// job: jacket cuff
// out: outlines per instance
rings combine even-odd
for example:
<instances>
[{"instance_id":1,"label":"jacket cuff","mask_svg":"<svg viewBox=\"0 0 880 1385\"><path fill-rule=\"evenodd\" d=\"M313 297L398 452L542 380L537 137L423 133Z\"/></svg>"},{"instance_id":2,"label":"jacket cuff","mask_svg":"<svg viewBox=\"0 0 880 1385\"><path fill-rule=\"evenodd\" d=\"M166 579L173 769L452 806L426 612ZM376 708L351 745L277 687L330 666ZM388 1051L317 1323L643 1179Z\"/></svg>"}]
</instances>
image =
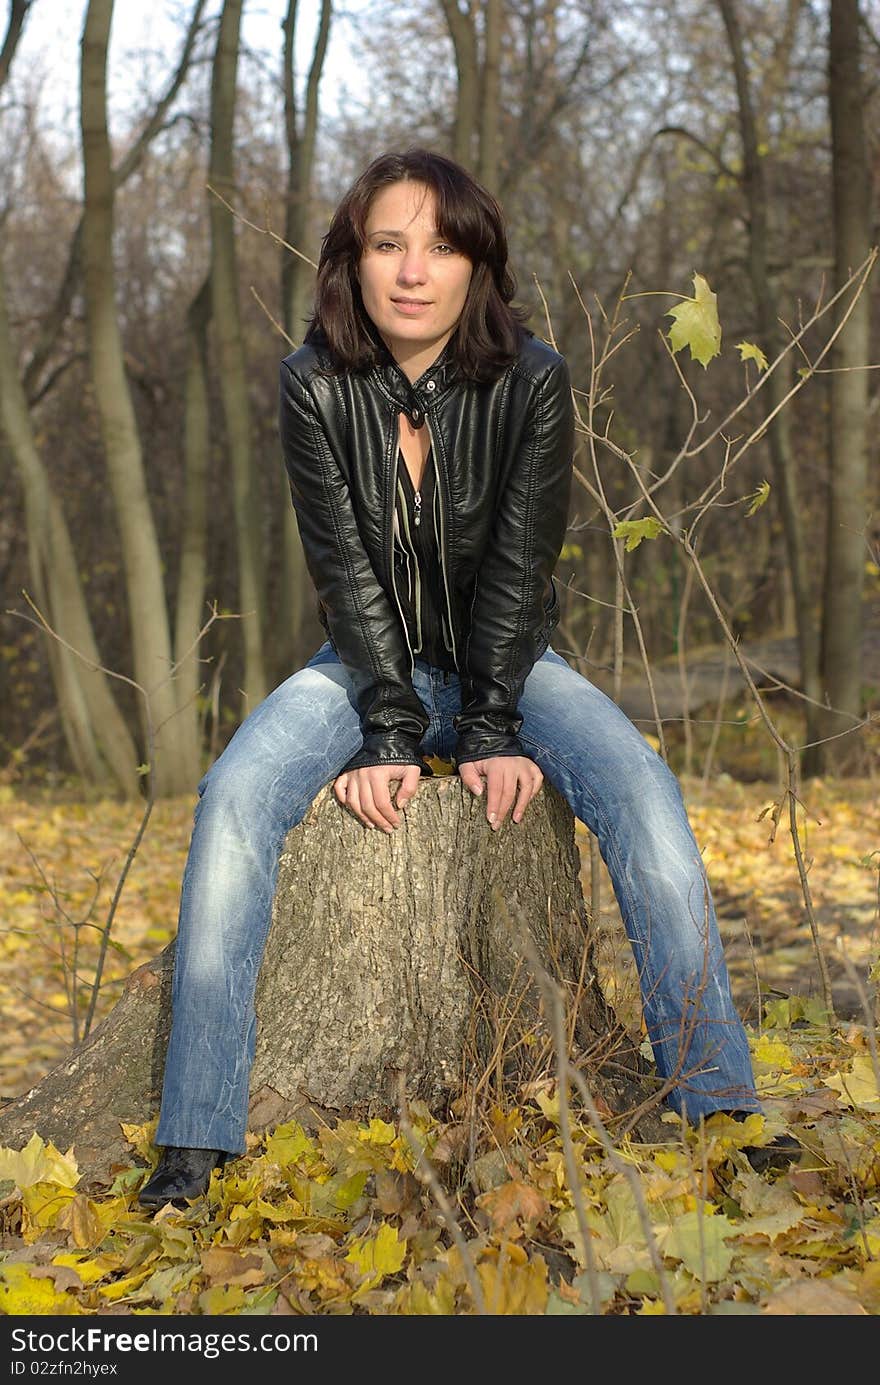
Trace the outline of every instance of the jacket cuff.
<instances>
[{"instance_id":1,"label":"jacket cuff","mask_svg":"<svg viewBox=\"0 0 880 1385\"><path fill-rule=\"evenodd\" d=\"M433 770L426 760L420 755L411 738L401 733L371 733L365 739L362 746L339 773L346 773L360 768L387 765L417 765L424 777L433 776Z\"/></svg>"},{"instance_id":2,"label":"jacket cuff","mask_svg":"<svg viewBox=\"0 0 880 1385\"><path fill-rule=\"evenodd\" d=\"M517 737L506 733L491 733L483 731L462 734L453 753L455 765L484 759L498 757L525 757L526 753Z\"/></svg>"}]
</instances>

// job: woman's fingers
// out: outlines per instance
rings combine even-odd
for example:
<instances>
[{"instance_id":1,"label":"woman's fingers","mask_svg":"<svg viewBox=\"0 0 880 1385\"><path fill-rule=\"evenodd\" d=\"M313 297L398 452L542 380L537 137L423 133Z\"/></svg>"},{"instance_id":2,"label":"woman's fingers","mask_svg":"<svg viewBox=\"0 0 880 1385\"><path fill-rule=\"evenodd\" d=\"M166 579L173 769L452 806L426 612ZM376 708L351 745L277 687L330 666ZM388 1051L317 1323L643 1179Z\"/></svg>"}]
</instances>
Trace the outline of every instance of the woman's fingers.
<instances>
[{"instance_id":1,"label":"woman's fingers","mask_svg":"<svg viewBox=\"0 0 880 1385\"><path fill-rule=\"evenodd\" d=\"M334 784L335 795L366 827L379 829L389 833L400 825L400 813L391 800L391 783L402 781L396 798L400 809L414 796L421 773L418 766L368 766L347 773L338 777Z\"/></svg>"},{"instance_id":2,"label":"woman's fingers","mask_svg":"<svg viewBox=\"0 0 880 1385\"><path fill-rule=\"evenodd\" d=\"M365 821L370 825L386 832L391 832L397 827L399 819L391 803L389 785L387 779L383 781L381 775L372 775L366 770L357 773L364 776L358 780L361 812Z\"/></svg>"},{"instance_id":3,"label":"woman's fingers","mask_svg":"<svg viewBox=\"0 0 880 1385\"><path fill-rule=\"evenodd\" d=\"M543 775L538 768L536 779L534 775L528 775L520 779L518 796L512 814L513 822L521 822L526 807L531 799L535 796L543 781Z\"/></svg>"},{"instance_id":4,"label":"woman's fingers","mask_svg":"<svg viewBox=\"0 0 880 1385\"><path fill-rule=\"evenodd\" d=\"M486 780L487 819L494 830L498 830L514 803L513 821L520 822L527 804L540 788L543 781L543 775L539 767L527 757L491 757L477 763Z\"/></svg>"},{"instance_id":5,"label":"woman's fingers","mask_svg":"<svg viewBox=\"0 0 880 1385\"><path fill-rule=\"evenodd\" d=\"M340 803L347 807L367 828L378 828L388 833L400 826L402 809L415 794L421 774L418 766L369 766L339 775L334 784L334 791ZM536 763L527 757L498 757L467 763L458 771L463 780L473 791L485 782L487 819L494 830L498 830L512 808L513 822L520 822L528 804L542 786L544 776ZM391 797L391 787L396 781L399 785L396 796L396 807Z\"/></svg>"}]
</instances>

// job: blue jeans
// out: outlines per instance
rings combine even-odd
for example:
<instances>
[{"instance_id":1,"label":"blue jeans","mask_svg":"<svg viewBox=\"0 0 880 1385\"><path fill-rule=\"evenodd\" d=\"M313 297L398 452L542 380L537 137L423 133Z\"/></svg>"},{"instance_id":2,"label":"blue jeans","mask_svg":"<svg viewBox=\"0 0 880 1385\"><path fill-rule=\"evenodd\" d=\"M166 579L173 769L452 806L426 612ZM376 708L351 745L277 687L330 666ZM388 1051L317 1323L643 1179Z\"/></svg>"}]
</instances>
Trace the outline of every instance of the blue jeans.
<instances>
[{"instance_id":1,"label":"blue jeans","mask_svg":"<svg viewBox=\"0 0 880 1385\"><path fill-rule=\"evenodd\" d=\"M172 990L173 1010L156 1143L244 1153L250 1077L256 1042L255 990L271 917L280 851L287 832L301 821L318 792L338 775L363 742L350 680L329 642L249 714L199 785L191 844L183 877ZM758 1110L746 1033L734 1007L709 887L676 778L617 705L549 648L529 673L519 705L523 749L597 838L636 960L646 1027L660 1078L675 1080L667 1102L692 1121L719 1108ZM414 686L431 720L421 746L422 753L452 759L456 738L451 719L461 706L459 678L416 659Z\"/></svg>"}]
</instances>

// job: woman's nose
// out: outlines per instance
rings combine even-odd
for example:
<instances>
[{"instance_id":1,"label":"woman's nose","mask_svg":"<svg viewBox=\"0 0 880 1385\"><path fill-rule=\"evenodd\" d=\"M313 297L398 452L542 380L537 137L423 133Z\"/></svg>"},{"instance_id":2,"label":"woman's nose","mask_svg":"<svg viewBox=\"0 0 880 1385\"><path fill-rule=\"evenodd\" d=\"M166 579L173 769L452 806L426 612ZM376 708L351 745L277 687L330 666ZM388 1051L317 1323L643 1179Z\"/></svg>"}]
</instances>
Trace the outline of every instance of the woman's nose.
<instances>
[{"instance_id":1,"label":"woman's nose","mask_svg":"<svg viewBox=\"0 0 880 1385\"><path fill-rule=\"evenodd\" d=\"M399 273L400 282L410 284L424 282L427 276L426 260L423 254L409 252L401 263Z\"/></svg>"}]
</instances>

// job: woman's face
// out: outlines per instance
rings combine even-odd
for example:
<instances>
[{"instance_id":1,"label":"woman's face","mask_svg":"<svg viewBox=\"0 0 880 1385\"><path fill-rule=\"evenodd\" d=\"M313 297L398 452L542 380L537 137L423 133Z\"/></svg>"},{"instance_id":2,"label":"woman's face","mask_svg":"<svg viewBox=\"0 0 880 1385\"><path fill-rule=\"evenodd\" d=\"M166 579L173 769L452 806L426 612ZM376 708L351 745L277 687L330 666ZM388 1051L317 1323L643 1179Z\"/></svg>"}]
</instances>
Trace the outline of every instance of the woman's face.
<instances>
[{"instance_id":1,"label":"woman's face","mask_svg":"<svg viewBox=\"0 0 880 1385\"><path fill-rule=\"evenodd\" d=\"M360 261L358 274L362 298L368 314L398 362L426 357L424 368L439 354L455 328L464 306L472 271L472 261L442 239L436 227L436 198L432 189L418 182L402 181L378 190L372 200L365 226L367 244Z\"/></svg>"}]
</instances>

